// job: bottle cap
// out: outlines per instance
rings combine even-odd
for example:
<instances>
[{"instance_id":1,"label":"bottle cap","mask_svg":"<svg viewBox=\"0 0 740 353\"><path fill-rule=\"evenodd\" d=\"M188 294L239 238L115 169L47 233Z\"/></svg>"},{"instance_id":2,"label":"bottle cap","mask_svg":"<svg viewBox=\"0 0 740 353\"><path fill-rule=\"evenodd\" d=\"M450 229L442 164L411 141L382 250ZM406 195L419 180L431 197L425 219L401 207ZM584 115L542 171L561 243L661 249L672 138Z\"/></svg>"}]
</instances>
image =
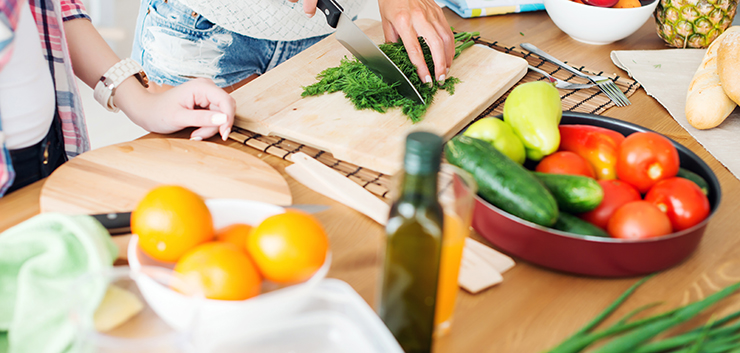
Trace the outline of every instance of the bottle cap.
<instances>
[{"instance_id":1,"label":"bottle cap","mask_svg":"<svg viewBox=\"0 0 740 353\"><path fill-rule=\"evenodd\" d=\"M436 173L440 170L441 157L443 145L443 141L441 137L432 133L426 132L413 132L408 135L406 139L406 148L404 160L404 168L406 173L415 175L422 174Z\"/></svg>"}]
</instances>

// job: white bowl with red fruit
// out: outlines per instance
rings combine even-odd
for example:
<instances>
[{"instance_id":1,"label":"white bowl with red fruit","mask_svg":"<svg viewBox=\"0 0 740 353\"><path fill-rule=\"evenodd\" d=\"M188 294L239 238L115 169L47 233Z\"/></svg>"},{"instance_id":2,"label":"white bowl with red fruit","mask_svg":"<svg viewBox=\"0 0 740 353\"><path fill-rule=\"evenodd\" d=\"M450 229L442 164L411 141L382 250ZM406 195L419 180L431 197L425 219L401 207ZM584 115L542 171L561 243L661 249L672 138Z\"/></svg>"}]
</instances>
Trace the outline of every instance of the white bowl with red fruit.
<instances>
[{"instance_id":1,"label":"white bowl with red fruit","mask_svg":"<svg viewBox=\"0 0 740 353\"><path fill-rule=\"evenodd\" d=\"M263 225L287 213L282 207L260 202L234 199L211 199L204 202L211 214L214 234L209 240L193 246L174 262L155 259L160 255L142 250L142 241L136 233L133 221L136 217L136 209L132 216L132 230L134 234L127 250L129 266L135 271L145 266L155 266L174 269L175 273L189 283L203 288L204 296L196 299L184 295L143 274L135 278L144 297L156 313L169 325L177 329L197 332L199 337L206 338L212 333L236 329L243 330L280 319L300 309L314 287L325 278L331 264L331 254L328 250L328 242L320 263L315 262L309 274L300 274L301 281L290 282L270 280L270 275L259 266L260 260L247 250L248 245L243 248L233 244L221 235L220 230L225 230L236 224L252 230L251 235ZM231 272L210 268L209 256L227 256L233 258L228 266L248 266L247 272L240 271ZM197 318L197 327L182 327L194 314ZM299 219L311 219L311 227L321 227L310 215L300 214ZM215 289L212 283L225 279L226 284ZM248 258L246 263L234 252L247 253L243 258ZM274 247L275 238L265 240ZM256 282L257 288L243 288ZM217 299L229 295L231 300ZM213 278L208 275L214 271L218 272ZM244 276L251 277L243 281ZM217 262L224 259L213 259Z\"/></svg>"},{"instance_id":2,"label":"white bowl with red fruit","mask_svg":"<svg viewBox=\"0 0 740 353\"><path fill-rule=\"evenodd\" d=\"M634 124L607 117L573 112L563 112L560 128L560 152L546 157L537 164L524 164L531 169L556 173L557 165L566 165L566 169L587 175L592 172L603 190L603 199L596 208L589 212L572 215L601 228L609 236L580 235L539 225L509 214L478 196L472 224L478 233L501 250L538 265L557 270L590 276L617 277L642 275L672 267L684 260L696 249L712 216L718 208L721 197L720 185L713 171L692 151L664 136ZM581 140L566 130L583 126L603 130ZM701 177L698 183L676 175L680 168ZM561 161L547 161L550 156ZM704 180L704 188L698 186Z\"/></svg>"},{"instance_id":3,"label":"white bowl with red fruit","mask_svg":"<svg viewBox=\"0 0 740 353\"><path fill-rule=\"evenodd\" d=\"M574 39L587 44L604 45L626 38L638 30L652 15L658 4L658 0L640 2L639 0L544 0L545 9L550 17L557 27Z\"/></svg>"}]
</instances>

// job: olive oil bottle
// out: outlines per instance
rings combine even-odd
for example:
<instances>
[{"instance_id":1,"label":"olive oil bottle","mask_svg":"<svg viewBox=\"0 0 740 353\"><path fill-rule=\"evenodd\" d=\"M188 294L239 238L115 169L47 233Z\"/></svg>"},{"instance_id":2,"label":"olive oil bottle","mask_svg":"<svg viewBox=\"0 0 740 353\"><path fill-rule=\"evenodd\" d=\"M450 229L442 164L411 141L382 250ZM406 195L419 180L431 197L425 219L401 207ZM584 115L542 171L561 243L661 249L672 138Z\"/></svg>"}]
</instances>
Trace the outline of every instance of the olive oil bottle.
<instances>
[{"instance_id":1,"label":"olive oil bottle","mask_svg":"<svg viewBox=\"0 0 740 353\"><path fill-rule=\"evenodd\" d=\"M443 141L439 136L425 132L415 132L407 135L404 162L404 172L399 196L392 206L386 228L386 245L379 305L379 315L406 353L418 353L431 351L442 240L443 220L443 210L437 198L437 176L440 166Z\"/></svg>"}]
</instances>

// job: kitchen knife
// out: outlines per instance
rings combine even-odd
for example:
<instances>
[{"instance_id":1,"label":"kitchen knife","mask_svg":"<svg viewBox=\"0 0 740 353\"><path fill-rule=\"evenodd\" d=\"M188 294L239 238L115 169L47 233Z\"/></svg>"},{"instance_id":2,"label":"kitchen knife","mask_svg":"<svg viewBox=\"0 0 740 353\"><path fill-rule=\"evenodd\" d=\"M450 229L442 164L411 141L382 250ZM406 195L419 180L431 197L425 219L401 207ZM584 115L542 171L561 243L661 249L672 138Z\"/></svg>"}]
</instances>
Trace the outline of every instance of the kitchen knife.
<instances>
[{"instance_id":1,"label":"kitchen knife","mask_svg":"<svg viewBox=\"0 0 740 353\"><path fill-rule=\"evenodd\" d=\"M112 213L98 214L90 215L104 226L112 236L130 234L131 232L130 226L131 212L121 212L117 213ZM303 204L298 205L294 205L283 207L287 209L299 210L311 214L323 211L330 207L325 205Z\"/></svg>"},{"instance_id":2,"label":"kitchen knife","mask_svg":"<svg viewBox=\"0 0 740 353\"><path fill-rule=\"evenodd\" d=\"M384 80L387 84L392 85L398 83L397 90L404 96L421 104L425 103L421 95L399 68L351 21L343 12L343 8L334 0L318 0L316 7L326 15L327 22L332 28L336 28L335 36L338 41L366 66L374 73Z\"/></svg>"}]
</instances>

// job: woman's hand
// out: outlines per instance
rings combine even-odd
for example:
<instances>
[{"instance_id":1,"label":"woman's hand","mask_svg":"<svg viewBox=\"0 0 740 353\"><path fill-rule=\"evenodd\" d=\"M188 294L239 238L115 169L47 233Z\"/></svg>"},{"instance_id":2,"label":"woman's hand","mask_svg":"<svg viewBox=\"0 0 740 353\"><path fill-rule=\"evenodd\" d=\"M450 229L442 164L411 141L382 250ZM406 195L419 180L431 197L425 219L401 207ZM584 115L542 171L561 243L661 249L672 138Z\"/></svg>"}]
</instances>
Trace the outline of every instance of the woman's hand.
<instances>
[{"instance_id":1,"label":"woman's hand","mask_svg":"<svg viewBox=\"0 0 740 353\"><path fill-rule=\"evenodd\" d=\"M434 63L434 76L441 85L444 81L454 58L455 49L454 36L448 23L440 7L432 0L378 0L385 38L386 42L395 42L401 39L409 55L410 60L417 68L417 72L422 81L429 83L433 82L428 69L417 37L423 37L430 49Z\"/></svg>"},{"instance_id":2,"label":"woman's hand","mask_svg":"<svg viewBox=\"0 0 740 353\"><path fill-rule=\"evenodd\" d=\"M145 88L133 77L128 77L116 89L112 102L118 107L136 124L151 132L168 134L189 127L198 127L191 135L191 139L200 140L209 138L219 132L223 140L227 139L234 119L235 109L235 101L231 96L208 79L200 78L159 93L152 93ZM102 75L111 67L120 60L88 20L81 18L63 22L74 70L78 77L93 89Z\"/></svg>"},{"instance_id":3,"label":"woman's hand","mask_svg":"<svg viewBox=\"0 0 740 353\"><path fill-rule=\"evenodd\" d=\"M416 66L419 77L426 83L432 83L432 77L426 65L421 47L417 38L421 35L429 46L434 63L434 76L439 83L443 83L453 60L455 51L454 36L447 21L440 7L432 0L378 0L385 38L386 42L397 42L399 38L402 40L412 63ZM312 17L316 11L317 0L303 0L303 9L307 16ZM296 2L299 0L287 0L291 2Z\"/></svg>"},{"instance_id":4,"label":"woman's hand","mask_svg":"<svg viewBox=\"0 0 740 353\"><path fill-rule=\"evenodd\" d=\"M114 96L114 103L120 107L132 121L149 131L164 134L175 132L187 127L200 127L191 133L190 137L194 140L204 140L219 132L224 142L228 137L234 120L235 108L235 101L231 96L208 79L198 78L160 93L151 93L142 88L134 78L125 80L124 84L139 85L140 89L135 88L125 89L123 83L119 88L127 94L119 96Z\"/></svg>"}]
</instances>

